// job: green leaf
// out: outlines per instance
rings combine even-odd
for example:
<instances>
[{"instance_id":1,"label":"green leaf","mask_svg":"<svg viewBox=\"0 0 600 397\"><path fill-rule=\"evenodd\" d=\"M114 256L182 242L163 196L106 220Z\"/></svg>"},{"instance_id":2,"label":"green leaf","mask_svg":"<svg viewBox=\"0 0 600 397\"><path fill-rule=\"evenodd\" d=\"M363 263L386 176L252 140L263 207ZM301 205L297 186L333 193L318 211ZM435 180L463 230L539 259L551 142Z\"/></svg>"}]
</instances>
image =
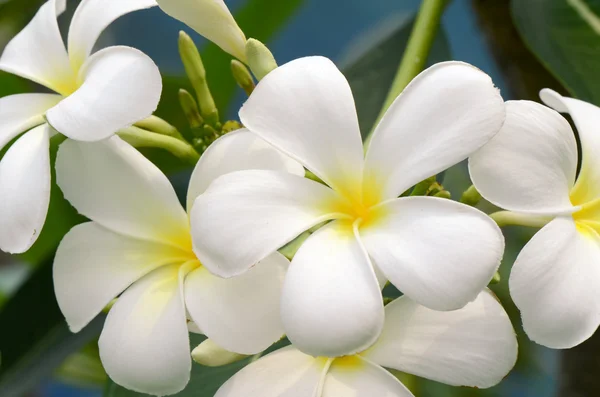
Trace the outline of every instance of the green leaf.
<instances>
[{"instance_id":1,"label":"green leaf","mask_svg":"<svg viewBox=\"0 0 600 397\"><path fill-rule=\"evenodd\" d=\"M414 23L414 18L400 26L388 37L378 42L350 65L342 69L351 86L356 104L361 132L365 136L370 132L384 102L399 65ZM443 29L440 29L428 58L427 65L452 59L449 44Z\"/></svg>"},{"instance_id":2,"label":"green leaf","mask_svg":"<svg viewBox=\"0 0 600 397\"><path fill-rule=\"evenodd\" d=\"M532 51L549 70L575 97L600 105L600 79L598 75L600 68L600 0L528 0L526 1L512 1L512 12L515 25L526 43Z\"/></svg>"}]
</instances>

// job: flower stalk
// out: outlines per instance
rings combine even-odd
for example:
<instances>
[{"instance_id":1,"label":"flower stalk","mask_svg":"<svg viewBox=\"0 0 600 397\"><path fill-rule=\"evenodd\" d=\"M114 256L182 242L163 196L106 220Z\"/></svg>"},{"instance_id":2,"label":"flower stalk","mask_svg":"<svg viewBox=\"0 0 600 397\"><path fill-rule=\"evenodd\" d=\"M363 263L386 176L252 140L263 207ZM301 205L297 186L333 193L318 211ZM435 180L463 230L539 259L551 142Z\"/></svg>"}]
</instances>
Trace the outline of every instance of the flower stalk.
<instances>
[{"instance_id":1,"label":"flower stalk","mask_svg":"<svg viewBox=\"0 0 600 397\"><path fill-rule=\"evenodd\" d=\"M488 215L501 227L512 225L518 225L523 226L540 228L544 226L553 219L552 217L532 215L526 214L521 214L509 211L499 211Z\"/></svg>"},{"instance_id":2,"label":"flower stalk","mask_svg":"<svg viewBox=\"0 0 600 397\"><path fill-rule=\"evenodd\" d=\"M139 128L139 127L132 126L121 130L118 133L119 136L134 147L151 147L165 149L182 160L192 164L196 164L200 157L197 151L186 141L177 139L173 137L159 134Z\"/></svg>"}]
</instances>

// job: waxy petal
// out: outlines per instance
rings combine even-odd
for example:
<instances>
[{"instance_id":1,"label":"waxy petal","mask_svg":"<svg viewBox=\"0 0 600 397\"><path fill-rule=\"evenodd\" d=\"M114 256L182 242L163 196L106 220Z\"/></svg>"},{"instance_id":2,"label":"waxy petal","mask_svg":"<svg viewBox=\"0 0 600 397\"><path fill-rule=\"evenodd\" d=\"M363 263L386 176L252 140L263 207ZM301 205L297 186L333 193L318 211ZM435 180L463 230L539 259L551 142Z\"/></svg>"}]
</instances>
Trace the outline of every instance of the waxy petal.
<instances>
[{"instance_id":1,"label":"waxy petal","mask_svg":"<svg viewBox=\"0 0 600 397\"><path fill-rule=\"evenodd\" d=\"M191 249L188 217L181 205L173 188L166 176L151 162L126 142L115 136L102 142L88 143L67 140L59 148L56 165L58 183L66 198L80 213L115 232L132 237L169 244L185 249Z\"/></svg>"},{"instance_id":2,"label":"waxy petal","mask_svg":"<svg viewBox=\"0 0 600 397\"><path fill-rule=\"evenodd\" d=\"M569 197L569 192L574 183L578 160L577 147L574 134L568 122L554 110L531 101L510 101L506 103L507 115L506 122L498 134L485 146L472 156L469 161L470 175L476 188L489 201L505 209L522 212L552 214L569 211L572 207Z\"/></svg>"},{"instance_id":3,"label":"waxy petal","mask_svg":"<svg viewBox=\"0 0 600 397\"><path fill-rule=\"evenodd\" d=\"M201 328L203 333L228 351L249 355L261 352L280 339L284 334L280 313L281 288L289 262L284 256L276 252L263 260L243 275L227 279L214 276L204 267L192 271L185 279L185 296L186 306L193 321Z\"/></svg>"},{"instance_id":4,"label":"waxy petal","mask_svg":"<svg viewBox=\"0 0 600 397\"><path fill-rule=\"evenodd\" d=\"M459 310L447 312L434 311L421 306L404 296L386 306L386 323L382 334L377 343L361 355L380 365L452 385L485 388L498 384L514 366L517 358L517 342L515 332L507 314L497 299L489 290L482 291L476 300Z\"/></svg>"},{"instance_id":5,"label":"waxy petal","mask_svg":"<svg viewBox=\"0 0 600 397\"><path fill-rule=\"evenodd\" d=\"M222 175L236 171L243 170L259 169L279 171L286 171L299 176L304 176L305 172L301 164L280 152L244 128L227 134L218 139L205 151L195 167L190 180L187 196L187 208L189 213L196 198L206 190L212 181Z\"/></svg>"},{"instance_id":6,"label":"waxy petal","mask_svg":"<svg viewBox=\"0 0 600 397\"><path fill-rule=\"evenodd\" d=\"M186 261L189 257L189 253L171 246L127 237L113 232L93 222L89 222L74 227L62 240L55 256L53 269L54 287L59 306L72 332L77 332L90 322L107 304L134 282L160 266Z\"/></svg>"},{"instance_id":7,"label":"waxy petal","mask_svg":"<svg viewBox=\"0 0 600 397\"><path fill-rule=\"evenodd\" d=\"M103 366L110 378L118 384L134 391L160 396L174 394L182 390L189 381L191 368L190 349L185 309L180 290L178 266L172 265L159 268L135 283L123 293L109 312L99 342L100 356Z\"/></svg>"},{"instance_id":8,"label":"waxy petal","mask_svg":"<svg viewBox=\"0 0 600 397\"><path fill-rule=\"evenodd\" d=\"M170 16L183 22L200 34L216 44L225 51L244 62L246 61L245 49L246 37L237 24L223 0L157 0L158 4L163 11Z\"/></svg>"},{"instance_id":9,"label":"waxy petal","mask_svg":"<svg viewBox=\"0 0 600 397\"><path fill-rule=\"evenodd\" d=\"M59 29L56 18L65 9L65 0L50 0L43 4L29 24L7 44L0 58L0 70L8 72L26 78L43 85L63 95L68 95L75 89L76 79L69 63L69 59Z\"/></svg>"},{"instance_id":10,"label":"waxy petal","mask_svg":"<svg viewBox=\"0 0 600 397\"><path fill-rule=\"evenodd\" d=\"M192 236L194 245L194 251L200 260L212 273L222 277L231 277L243 273L252 266L295 238L304 231L322 222L335 217L331 204L338 200L337 195L330 189L316 182L289 173L263 170L250 170L231 173L220 177L214 181L206 192L197 198L191 213Z\"/></svg>"},{"instance_id":11,"label":"waxy petal","mask_svg":"<svg viewBox=\"0 0 600 397\"><path fill-rule=\"evenodd\" d=\"M520 310L525 331L534 342L553 348L571 348L588 339L596 330L600 322L600 298L597 293L600 283L600 238L595 231L584 226L579 226L569 217L559 217L552 221L537 233L523 249L514 263L509 281L510 292L514 302Z\"/></svg>"},{"instance_id":12,"label":"waxy petal","mask_svg":"<svg viewBox=\"0 0 600 397\"><path fill-rule=\"evenodd\" d=\"M435 310L454 310L462 307L476 298L481 290L489 283L500 264L504 249L504 238L498 226L486 215L477 209L446 199L427 197L410 197L394 200L374 210L374 220L360 229L361 238L370 256L386 276L397 288L416 302Z\"/></svg>"},{"instance_id":13,"label":"waxy petal","mask_svg":"<svg viewBox=\"0 0 600 397\"><path fill-rule=\"evenodd\" d=\"M151 115L157 107L161 96L162 80L158 68L150 58L140 51L129 47L118 46L104 49L91 56L81 69L79 76L82 84L75 92L47 112L48 122L57 130L70 138L81 141L98 141L109 137L119 130Z\"/></svg>"},{"instance_id":14,"label":"waxy petal","mask_svg":"<svg viewBox=\"0 0 600 397\"><path fill-rule=\"evenodd\" d=\"M413 185L452 166L465 159L491 139L500 129L505 118L504 102L489 76L471 65L459 62L443 62L430 67L417 76L404 90L391 106L373 134L366 157L364 182L383 190L383 199L396 197Z\"/></svg>"},{"instance_id":15,"label":"waxy petal","mask_svg":"<svg viewBox=\"0 0 600 397\"><path fill-rule=\"evenodd\" d=\"M57 104L63 98L59 95L49 94L34 94L20 94L8 96L0 98L0 120L3 122L0 126L0 150L13 139L20 134L34 127L44 123L43 115L49 109Z\"/></svg>"},{"instance_id":16,"label":"waxy petal","mask_svg":"<svg viewBox=\"0 0 600 397\"><path fill-rule=\"evenodd\" d=\"M321 228L310 236L300 248L294 257L284 283L281 313L286 334L292 343L304 352L316 356L327 356L331 357L354 354L367 348L377 339L383 326L384 315L381 291L368 256L354 234L351 226L347 222L335 221Z\"/></svg>"},{"instance_id":17,"label":"waxy petal","mask_svg":"<svg viewBox=\"0 0 600 397\"><path fill-rule=\"evenodd\" d=\"M96 41L105 28L115 20L124 15L134 11L150 8L157 5L156 0L82 0L76 10L70 23L68 41L68 53L73 70L77 72L85 62L91 52Z\"/></svg>"},{"instance_id":18,"label":"waxy petal","mask_svg":"<svg viewBox=\"0 0 600 397\"><path fill-rule=\"evenodd\" d=\"M28 250L38 238L45 222L50 200L51 178L49 151L49 143L50 129L48 125L44 124L33 129L22 136L10 147L0 162L0 250L11 253L22 253Z\"/></svg>"},{"instance_id":19,"label":"waxy petal","mask_svg":"<svg viewBox=\"0 0 600 397\"><path fill-rule=\"evenodd\" d=\"M321 57L307 57L292 61L276 69L267 75L258 85L239 113L241 120L246 127L274 146L296 159L336 190L353 195L360 193L363 164L363 149L356 111L350 86L344 76L329 59Z\"/></svg>"}]
</instances>

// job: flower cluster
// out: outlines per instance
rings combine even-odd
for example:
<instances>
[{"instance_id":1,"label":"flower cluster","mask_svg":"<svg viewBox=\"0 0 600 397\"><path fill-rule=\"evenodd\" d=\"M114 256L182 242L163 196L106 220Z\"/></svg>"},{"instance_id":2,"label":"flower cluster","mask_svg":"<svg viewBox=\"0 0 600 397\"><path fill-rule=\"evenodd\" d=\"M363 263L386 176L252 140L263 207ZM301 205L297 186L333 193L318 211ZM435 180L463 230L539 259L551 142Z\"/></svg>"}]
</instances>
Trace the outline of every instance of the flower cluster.
<instances>
[{"instance_id":1,"label":"flower cluster","mask_svg":"<svg viewBox=\"0 0 600 397\"><path fill-rule=\"evenodd\" d=\"M486 388L501 382L517 361L517 341L511 322L499 301L487 287L497 271L504 253L504 238L496 221L474 207L444 198L407 194L416 184L468 158L473 184L485 198L524 222L547 223L517 257L510 279L510 291L523 316L524 328L533 341L555 348L573 347L590 337L600 323L600 303L594 294L600 275L600 169L594 162L600 154L600 141L593 134L600 117L597 107L544 90L541 99L554 109L571 114L577 124L583 149L582 168L577 177L578 155L575 135L567 121L551 108L529 101L504 101L488 75L470 65L456 61L436 64L417 76L387 110L366 145L362 141L352 92L345 77L330 60L322 57L303 57L278 67L268 49L258 41L246 38L222 0L82 0L72 19L66 49L55 18L65 10L65 0L47 0L26 28L10 42L0 57L0 69L25 77L52 89L56 94L22 94L0 98L0 149L12 142L0 162L0 250L23 253L32 246L45 222L51 189L50 137L60 142L55 164L56 182L67 200L90 221L73 227L61 241L54 260L54 283L57 301L73 333L79 331L104 310L108 312L98 346L105 371L117 383L132 390L158 395L175 394L188 385L192 363L189 331L204 334L219 354L235 357L260 354L284 337L292 343L251 363L219 388L218 397L334 396L413 396L385 367L453 385ZM102 30L121 15L158 5L237 58L236 68L250 96L238 114L243 127L219 137L203 151L191 175L184 209L167 177L120 133L136 123L145 125L160 101L161 75L151 59L136 49L120 46L91 51ZM193 49L185 68L197 77L199 97L203 95L204 71L198 72ZM385 306L382 290L389 283L404 294ZM278 251L293 242L298 250L288 259ZM246 65L260 81L255 87Z\"/></svg>"}]
</instances>

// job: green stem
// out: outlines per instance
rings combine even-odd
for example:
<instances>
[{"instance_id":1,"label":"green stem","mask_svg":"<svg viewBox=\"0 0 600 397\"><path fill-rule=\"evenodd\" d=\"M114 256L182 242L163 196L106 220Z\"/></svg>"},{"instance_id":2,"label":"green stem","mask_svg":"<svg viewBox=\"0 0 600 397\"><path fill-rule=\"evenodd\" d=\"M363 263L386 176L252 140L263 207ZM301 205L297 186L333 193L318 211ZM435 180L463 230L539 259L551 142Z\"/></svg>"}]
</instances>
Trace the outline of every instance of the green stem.
<instances>
[{"instance_id":1,"label":"green stem","mask_svg":"<svg viewBox=\"0 0 600 397\"><path fill-rule=\"evenodd\" d=\"M544 226L553 219L550 217L526 214L521 214L509 211L499 211L489 215L500 227L512 225L516 225L540 228Z\"/></svg>"},{"instance_id":2,"label":"green stem","mask_svg":"<svg viewBox=\"0 0 600 397\"><path fill-rule=\"evenodd\" d=\"M405 88L423 69L434 41L447 0L423 0L401 62L386 99L372 130L367 139L369 141L375 128L381 120L390 106Z\"/></svg>"},{"instance_id":3,"label":"green stem","mask_svg":"<svg viewBox=\"0 0 600 397\"><path fill-rule=\"evenodd\" d=\"M197 151L188 143L170 136L163 135L152 132L133 126L121 130L117 133L120 137L135 147L151 147L165 149L182 160L192 164L196 164L200 157Z\"/></svg>"},{"instance_id":4,"label":"green stem","mask_svg":"<svg viewBox=\"0 0 600 397\"><path fill-rule=\"evenodd\" d=\"M177 128L170 124L166 121L154 115L152 115L145 119L139 121L134 124L137 127L153 132L164 135L171 136L180 140L184 140Z\"/></svg>"}]
</instances>

